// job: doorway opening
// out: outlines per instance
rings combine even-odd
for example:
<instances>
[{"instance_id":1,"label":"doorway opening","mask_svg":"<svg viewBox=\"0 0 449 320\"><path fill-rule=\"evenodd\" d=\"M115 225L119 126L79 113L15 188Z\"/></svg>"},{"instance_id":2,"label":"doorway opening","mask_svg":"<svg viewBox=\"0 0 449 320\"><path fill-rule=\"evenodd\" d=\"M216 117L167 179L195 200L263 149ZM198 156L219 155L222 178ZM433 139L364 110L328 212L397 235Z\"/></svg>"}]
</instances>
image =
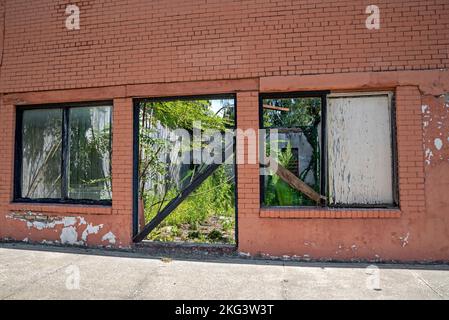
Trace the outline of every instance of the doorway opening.
<instances>
[{"instance_id":1,"label":"doorway opening","mask_svg":"<svg viewBox=\"0 0 449 320\"><path fill-rule=\"evenodd\" d=\"M236 114L235 95L141 99L135 101L134 120L134 242L146 241L176 243L221 244L236 245L237 241L236 171L234 134Z\"/></svg>"}]
</instances>

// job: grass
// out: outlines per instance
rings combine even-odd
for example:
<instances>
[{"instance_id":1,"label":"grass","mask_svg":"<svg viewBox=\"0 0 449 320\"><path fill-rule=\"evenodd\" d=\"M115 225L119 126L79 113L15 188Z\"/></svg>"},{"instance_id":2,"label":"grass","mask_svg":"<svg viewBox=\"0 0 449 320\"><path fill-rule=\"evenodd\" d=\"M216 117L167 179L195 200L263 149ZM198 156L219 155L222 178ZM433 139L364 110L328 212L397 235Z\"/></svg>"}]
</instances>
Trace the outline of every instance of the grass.
<instances>
[{"instance_id":1,"label":"grass","mask_svg":"<svg viewBox=\"0 0 449 320\"><path fill-rule=\"evenodd\" d=\"M224 243L235 244L235 194L234 175L230 173L225 166L221 166L215 173L204 181L198 189L194 192L155 229L148 237L149 240L157 241L176 242L213 243ZM146 201L145 210L145 219L147 223L156 215L159 209L167 205L169 201L177 195L177 190L171 190L168 195L167 200L161 205L151 205L157 200Z\"/></svg>"}]
</instances>

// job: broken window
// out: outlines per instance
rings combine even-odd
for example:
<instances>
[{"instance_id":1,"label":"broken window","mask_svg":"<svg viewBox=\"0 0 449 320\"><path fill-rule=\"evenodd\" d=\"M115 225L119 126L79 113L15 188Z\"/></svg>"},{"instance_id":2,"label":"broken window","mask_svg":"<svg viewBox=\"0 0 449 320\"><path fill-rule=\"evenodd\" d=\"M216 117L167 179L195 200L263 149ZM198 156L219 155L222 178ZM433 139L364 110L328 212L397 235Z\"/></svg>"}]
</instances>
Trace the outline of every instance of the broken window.
<instances>
[{"instance_id":1,"label":"broken window","mask_svg":"<svg viewBox=\"0 0 449 320\"><path fill-rule=\"evenodd\" d=\"M274 156L277 160L277 166L288 171L292 179L303 182L317 194L321 193L321 121L322 97L290 97L276 96L271 98L263 99L262 103L263 126L266 130L266 155ZM262 201L264 206L309 206L317 203L294 186L295 182L282 177L280 172L272 172L262 176L263 184ZM272 135L275 129L278 135Z\"/></svg>"},{"instance_id":2,"label":"broken window","mask_svg":"<svg viewBox=\"0 0 449 320\"><path fill-rule=\"evenodd\" d=\"M276 94L263 96L261 102L262 127L266 130L265 153L269 160L264 164L264 168L274 160L278 166L277 171L261 170L261 194L263 206L310 206L321 205L354 207L361 206L392 206L397 204L394 158L394 137L392 115L391 93L371 93L367 94L321 95L317 96ZM276 129L277 135L271 134Z\"/></svg>"},{"instance_id":3,"label":"broken window","mask_svg":"<svg viewBox=\"0 0 449 320\"><path fill-rule=\"evenodd\" d=\"M59 107L55 106L50 108L34 108L18 109L16 182L15 199L19 201L52 202L73 202L100 203L109 204L112 198L111 181L111 106L70 106Z\"/></svg>"}]
</instances>

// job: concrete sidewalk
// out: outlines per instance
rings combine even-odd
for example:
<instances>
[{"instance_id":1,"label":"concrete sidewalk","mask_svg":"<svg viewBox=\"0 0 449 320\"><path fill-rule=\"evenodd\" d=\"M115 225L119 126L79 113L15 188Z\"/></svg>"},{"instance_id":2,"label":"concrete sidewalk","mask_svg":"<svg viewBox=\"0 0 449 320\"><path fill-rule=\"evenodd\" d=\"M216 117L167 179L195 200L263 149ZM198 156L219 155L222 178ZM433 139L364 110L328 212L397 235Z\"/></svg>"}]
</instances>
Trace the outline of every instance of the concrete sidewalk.
<instances>
[{"instance_id":1,"label":"concrete sidewalk","mask_svg":"<svg viewBox=\"0 0 449 320\"><path fill-rule=\"evenodd\" d=\"M139 254L122 252L106 252L98 250L73 249L11 244L0 244L0 299L449 299L449 265L394 265L378 264L377 268L367 268L367 264L317 263L305 263L251 260L231 258L203 261L194 261L153 258Z\"/></svg>"}]
</instances>

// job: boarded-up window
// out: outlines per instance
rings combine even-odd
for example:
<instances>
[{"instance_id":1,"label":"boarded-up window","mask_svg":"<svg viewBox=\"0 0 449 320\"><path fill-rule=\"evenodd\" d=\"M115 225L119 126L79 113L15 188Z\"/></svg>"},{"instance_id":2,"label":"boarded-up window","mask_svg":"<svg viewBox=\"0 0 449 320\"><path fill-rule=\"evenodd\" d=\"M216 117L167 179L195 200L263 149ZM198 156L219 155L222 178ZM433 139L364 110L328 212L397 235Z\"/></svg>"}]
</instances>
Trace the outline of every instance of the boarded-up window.
<instances>
[{"instance_id":1,"label":"boarded-up window","mask_svg":"<svg viewBox=\"0 0 449 320\"><path fill-rule=\"evenodd\" d=\"M18 109L17 161L16 183L15 190L15 197L16 201L39 202L102 204L109 205L112 199L111 172L110 158L112 141L111 120L112 106L90 105L80 105L30 109Z\"/></svg>"},{"instance_id":2,"label":"boarded-up window","mask_svg":"<svg viewBox=\"0 0 449 320\"><path fill-rule=\"evenodd\" d=\"M349 96L330 96L328 100L327 119L328 167L328 185L329 195L328 199L330 204L359 205L389 205L394 204L392 147L392 139L391 98L389 94Z\"/></svg>"}]
</instances>

